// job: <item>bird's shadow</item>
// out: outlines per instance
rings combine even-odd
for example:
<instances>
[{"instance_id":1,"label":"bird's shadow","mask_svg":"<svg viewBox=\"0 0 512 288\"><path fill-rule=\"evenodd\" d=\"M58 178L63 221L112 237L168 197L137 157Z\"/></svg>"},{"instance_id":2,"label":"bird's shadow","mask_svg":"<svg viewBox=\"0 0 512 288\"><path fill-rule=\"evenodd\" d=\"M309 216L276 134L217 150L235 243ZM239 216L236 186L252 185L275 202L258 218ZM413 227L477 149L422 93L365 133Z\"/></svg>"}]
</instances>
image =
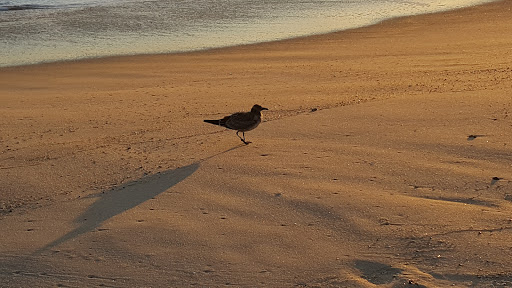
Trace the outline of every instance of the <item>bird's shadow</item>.
<instances>
[{"instance_id":1,"label":"bird's shadow","mask_svg":"<svg viewBox=\"0 0 512 288\"><path fill-rule=\"evenodd\" d=\"M123 184L98 194L87 196L90 197L99 198L84 212L74 220L78 227L43 247L32 253L36 255L49 250L67 241L75 238L85 233L92 231L111 218L139 205L144 202L153 198L184 180L198 170L200 163L219 155L244 146L239 145L186 166L171 170L164 171Z\"/></svg>"}]
</instances>

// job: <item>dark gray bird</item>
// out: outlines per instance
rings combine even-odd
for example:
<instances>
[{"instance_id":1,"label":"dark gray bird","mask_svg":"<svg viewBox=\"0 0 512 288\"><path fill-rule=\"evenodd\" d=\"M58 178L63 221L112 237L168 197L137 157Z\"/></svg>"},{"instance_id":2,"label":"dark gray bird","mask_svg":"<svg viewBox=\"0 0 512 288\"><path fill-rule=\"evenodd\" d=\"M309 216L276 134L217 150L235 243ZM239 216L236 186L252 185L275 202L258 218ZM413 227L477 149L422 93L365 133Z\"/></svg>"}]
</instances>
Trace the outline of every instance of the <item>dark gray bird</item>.
<instances>
[{"instance_id":1,"label":"dark gray bird","mask_svg":"<svg viewBox=\"0 0 512 288\"><path fill-rule=\"evenodd\" d=\"M215 120L204 120L204 122L213 124L228 128L228 129L237 130L236 134L245 145L252 143L245 140L245 132L255 129L261 122L261 110L269 110L259 105L254 105L250 112L239 112L225 117L221 119ZM239 132L242 132L243 137L239 136Z\"/></svg>"}]
</instances>

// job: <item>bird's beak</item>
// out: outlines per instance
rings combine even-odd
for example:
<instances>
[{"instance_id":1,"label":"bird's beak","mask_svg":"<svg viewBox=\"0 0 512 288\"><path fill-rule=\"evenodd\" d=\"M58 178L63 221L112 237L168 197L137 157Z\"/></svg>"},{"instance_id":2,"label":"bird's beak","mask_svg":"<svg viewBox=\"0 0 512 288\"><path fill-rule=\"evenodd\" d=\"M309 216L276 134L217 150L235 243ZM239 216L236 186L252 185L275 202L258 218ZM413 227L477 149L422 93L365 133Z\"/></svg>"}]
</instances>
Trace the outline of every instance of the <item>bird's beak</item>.
<instances>
[{"instance_id":1,"label":"bird's beak","mask_svg":"<svg viewBox=\"0 0 512 288\"><path fill-rule=\"evenodd\" d=\"M268 110L270 109L266 108L262 107L261 110Z\"/></svg>"}]
</instances>

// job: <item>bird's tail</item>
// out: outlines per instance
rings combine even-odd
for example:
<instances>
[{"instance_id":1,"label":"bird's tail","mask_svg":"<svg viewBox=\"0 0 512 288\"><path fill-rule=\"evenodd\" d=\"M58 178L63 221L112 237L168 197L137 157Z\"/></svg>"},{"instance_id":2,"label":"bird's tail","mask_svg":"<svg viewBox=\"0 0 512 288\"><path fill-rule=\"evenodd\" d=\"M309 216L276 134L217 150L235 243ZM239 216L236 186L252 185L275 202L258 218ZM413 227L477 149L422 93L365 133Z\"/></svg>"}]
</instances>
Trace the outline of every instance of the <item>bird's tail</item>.
<instances>
[{"instance_id":1,"label":"bird's tail","mask_svg":"<svg viewBox=\"0 0 512 288\"><path fill-rule=\"evenodd\" d=\"M204 122L216 125L222 126L220 121L222 120L204 120Z\"/></svg>"},{"instance_id":2,"label":"bird's tail","mask_svg":"<svg viewBox=\"0 0 512 288\"><path fill-rule=\"evenodd\" d=\"M226 121L228 120L229 116L222 119L214 120L204 120L204 122L212 124L221 126L225 127L226 125Z\"/></svg>"}]
</instances>

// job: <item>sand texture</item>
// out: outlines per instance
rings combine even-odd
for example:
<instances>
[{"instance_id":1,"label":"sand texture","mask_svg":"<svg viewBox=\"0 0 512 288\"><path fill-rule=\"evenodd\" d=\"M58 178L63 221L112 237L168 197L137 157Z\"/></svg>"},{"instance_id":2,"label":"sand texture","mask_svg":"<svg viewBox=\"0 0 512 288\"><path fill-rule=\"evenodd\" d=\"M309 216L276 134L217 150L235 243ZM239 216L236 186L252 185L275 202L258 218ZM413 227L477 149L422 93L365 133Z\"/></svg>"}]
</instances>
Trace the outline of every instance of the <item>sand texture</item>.
<instances>
[{"instance_id":1,"label":"sand texture","mask_svg":"<svg viewBox=\"0 0 512 288\"><path fill-rule=\"evenodd\" d=\"M476 287L512 287L512 0L449 12L396 19L370 27L300 39L174 55L119 57L0 69L0 287ZM248 109L255 103L268 108L259 127L245 134L250 145L243 145L233 132L201 121Z\"/></svg>"}]
</instances>

